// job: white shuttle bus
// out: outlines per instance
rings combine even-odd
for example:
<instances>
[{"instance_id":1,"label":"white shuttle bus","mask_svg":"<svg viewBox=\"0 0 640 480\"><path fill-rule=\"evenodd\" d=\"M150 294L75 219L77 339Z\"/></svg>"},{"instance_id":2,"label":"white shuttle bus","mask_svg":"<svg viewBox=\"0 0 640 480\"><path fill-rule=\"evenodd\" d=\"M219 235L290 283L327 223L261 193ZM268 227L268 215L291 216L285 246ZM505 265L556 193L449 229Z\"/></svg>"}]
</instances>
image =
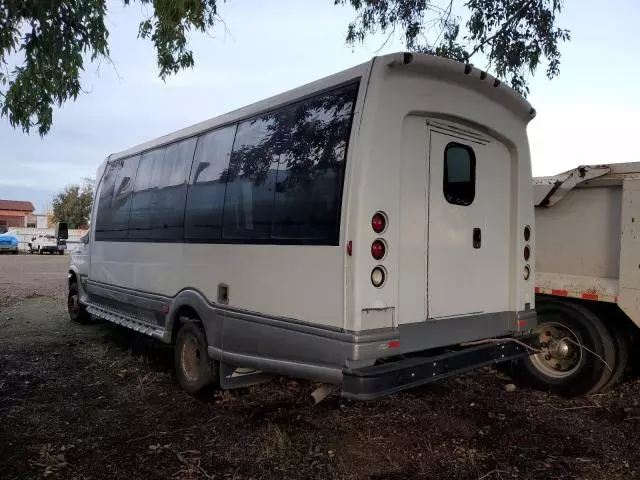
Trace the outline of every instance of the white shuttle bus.
<instances>
[{"instance_id":1,"label":"white shuttle bus","mask_svg":"<svg viewBox=\"0 0 640 480\"><path fill-rule=\"evenodd\" d=\"M242 387L280 374L341 386L344 397L368 400L476 367L527 355L527 348L514 337L528 341L535 326L532 180L526 127L535 112L519 94L473 66L422 54L399 53L384 56L304 86L110 156L99 169L90 231L73 257L69 272L69 310L72 320L83 321L94 315L174 345L177 376L183 389L193 394L215 385L224 388Z\"/></svg>"}]
</instances>

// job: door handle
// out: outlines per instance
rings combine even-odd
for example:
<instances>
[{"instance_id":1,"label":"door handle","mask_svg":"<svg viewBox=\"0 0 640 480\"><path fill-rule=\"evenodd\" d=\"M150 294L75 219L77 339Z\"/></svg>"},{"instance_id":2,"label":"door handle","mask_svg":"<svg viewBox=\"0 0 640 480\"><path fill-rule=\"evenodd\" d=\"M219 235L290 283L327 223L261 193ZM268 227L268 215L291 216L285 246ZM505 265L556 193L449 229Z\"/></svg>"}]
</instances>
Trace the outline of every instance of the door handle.
<instances>
[{"instance_id":1,"label":"door handle","mask_svg":"<svg viewBox=\"0 0 640 480\"><path fill-rule=\"evenodd\" d=\"M476 249L480 249L482 240L481 235L481 229L477 227L473 229L473 248Z\"/></svg>"}]
</instances>

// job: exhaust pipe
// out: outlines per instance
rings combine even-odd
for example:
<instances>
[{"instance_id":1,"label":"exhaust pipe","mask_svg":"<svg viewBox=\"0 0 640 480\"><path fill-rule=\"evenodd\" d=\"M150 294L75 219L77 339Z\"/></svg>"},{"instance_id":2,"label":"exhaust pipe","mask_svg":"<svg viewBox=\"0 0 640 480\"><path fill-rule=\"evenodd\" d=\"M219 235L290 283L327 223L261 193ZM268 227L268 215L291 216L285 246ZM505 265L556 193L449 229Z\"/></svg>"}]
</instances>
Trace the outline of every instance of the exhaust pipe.
<instances>
[{"instance_id":1,"label":"exhaust pipe","mask_svg":"<svg viewBox=\"0 0 640 480\"><path fill-rule=\"evenodd\" d=\"M327 397L333 390L334 386L329 384L323 384L320 386L311 393L309 397L309 401L311 405L317 405Z\"/></svg>"}]
</instances>

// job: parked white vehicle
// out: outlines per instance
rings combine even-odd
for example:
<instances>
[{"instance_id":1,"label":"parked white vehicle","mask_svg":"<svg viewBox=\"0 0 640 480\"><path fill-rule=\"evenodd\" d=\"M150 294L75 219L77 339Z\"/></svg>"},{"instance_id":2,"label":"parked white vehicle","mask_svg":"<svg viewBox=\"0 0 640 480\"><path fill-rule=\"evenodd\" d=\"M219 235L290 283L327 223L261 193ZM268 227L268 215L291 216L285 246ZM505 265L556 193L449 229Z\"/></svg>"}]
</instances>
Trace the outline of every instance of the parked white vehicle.
<instances>
[{"instance_id":1,"label":"parked white vehicle","mask_svg":"<svg viewBox=\"0 0 640 480\"><path fill-rule=\"evenodd\" d=\"M608 165L583 166L556 176L535 178L533 182L535 204L536 285L540 340L550 350L519 362L515 372L536 386L569 396L602 391L619 381L627 365L631 342L637 337L640 318L640 162Z\"/></svg>"},{"instance_id":2,"label":"parked white vehicle","mask_svg":"<svg viewBox=\"0 0 640 480\"><path fill-rule=\"evenodd\" d=\"M227 389L265 380L265 375L281 374L341 385L344 396L354 399L374 398L476 367L527 355L527 347L509 340L515 335L527 339L536 322L531 259L525 256L533 223L530 163L526 127L535 112L521 96L480 70L446 59L419 54L399 53L382 57L296 89L108 157L97 173L98 182L90 232L72 258L69 282L69 310L72 320L83 321L94 315L175 345L176 372L182 388L194 394L216 383ZM471 347L462 344L491 337L505 339Z\"/></svg>"},{"instance_id":3,"label":"parked white vehicle","mask_svg":"<svg viewBox=\"0 0 640 480\"><path fill-rule=\"evenodd\" d=\"M63 255L67 247L65 240L58 240L55 235L45 234L41 234L36 236L32 237L31 241L27 246L29 253L37 253L41 254L46 253L55 253Z\"/></svg>"}]
</instances>

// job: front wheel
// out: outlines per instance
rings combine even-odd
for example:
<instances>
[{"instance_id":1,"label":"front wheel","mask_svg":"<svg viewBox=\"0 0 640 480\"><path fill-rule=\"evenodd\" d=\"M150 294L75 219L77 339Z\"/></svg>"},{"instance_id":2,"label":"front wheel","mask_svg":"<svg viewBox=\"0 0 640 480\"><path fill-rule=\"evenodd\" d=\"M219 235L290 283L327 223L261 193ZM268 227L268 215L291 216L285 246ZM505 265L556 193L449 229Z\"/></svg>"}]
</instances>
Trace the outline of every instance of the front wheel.
<instances>
[{"instance_id":1,"label":"front wheel","mask_svg":"<svg viewBox=\"0 0 640 480\"><path fill-rule=\"evenodd\" d=\"M183 324L177 336L174 355L175 367L179 384L188 394L195 395L207 393L216 383L218 370L216 362L209 358L207 351L207 343L205 334L200 324L194 321L190 321Z\"/></svg>"},{"instance_id":2,"label":"front wheel","mask_svg":"<svg viewBox=\"0 0 640 480\"><path fill-rule=\"evenodd\" d=\"M601 389L611 380L616 362L616 347L612 335L600 319L589 310L575 303L560 301L540 302L537 307L539 323L537 329L543 352L532 355L525 359L515 362L513 372L515 377L536 388L546 390L567 397L571 397L595 392Z\"/></svg>"},{"instance_id":3,"label":"front wheel","mask_svg":"<svg viewBox=\"0 0 640 480\"><path fill-rule=\"evenodd\" d=\"M77 323L88 323L91 318L90 314L87 312L86 307L79 303L79 298L78 287L77 282L73 281L69 286L68 299L68 310L69 316L71 320Z\"/></svg>"}]
</instances>

